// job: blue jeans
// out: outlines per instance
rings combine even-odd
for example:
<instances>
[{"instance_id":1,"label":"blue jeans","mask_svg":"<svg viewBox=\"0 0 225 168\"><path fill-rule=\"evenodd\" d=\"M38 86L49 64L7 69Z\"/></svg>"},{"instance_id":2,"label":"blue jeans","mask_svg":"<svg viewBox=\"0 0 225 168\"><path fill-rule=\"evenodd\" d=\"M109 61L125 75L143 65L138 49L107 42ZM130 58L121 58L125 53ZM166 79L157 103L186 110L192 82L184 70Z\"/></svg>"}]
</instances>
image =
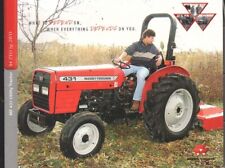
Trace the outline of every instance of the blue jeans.
<instances>
[{"instance_id":1,"label":"blue jeans","mask_svg":"<svg viewBox=\"0 0 225 168\"><path fill-rule=\"evenodd\" d=\"M147 68L140 66L130 65L130 69L122 69L125 75L126 76L131 75L129 74L135 73L137 78L137 85L134 93L133 100L140 101L141 99L142 93L145 83L145 79L149 74L149 70Z\"/></svg>"}]
</instances>

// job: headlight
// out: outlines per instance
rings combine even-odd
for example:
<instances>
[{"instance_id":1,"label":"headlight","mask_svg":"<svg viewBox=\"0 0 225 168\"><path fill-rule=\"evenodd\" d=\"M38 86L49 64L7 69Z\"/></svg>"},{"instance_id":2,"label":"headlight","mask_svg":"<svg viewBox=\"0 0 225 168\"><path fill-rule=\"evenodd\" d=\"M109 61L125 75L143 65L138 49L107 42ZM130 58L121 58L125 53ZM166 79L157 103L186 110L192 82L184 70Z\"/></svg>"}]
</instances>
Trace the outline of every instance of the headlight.
<instances>
[{"instance_id":1,"label":"headlight","mask_svg":"<svg viewBox=\"0 0 225 168\"><path fill-rule=\"evenodd\" d=\"M39 85L35 84L33 84L33 91L35 92L39 92Z\"/></svg>"},{"instance_id":2,"label":"headlight","mask_svg":"<svg viewBox=\"0 0 225 168\"><path fill-rule=\"evenodd\" d=\"M42 87L42 94L44 95L48 95L48 88L46 87Z\"/></svg>"}]
</instances>

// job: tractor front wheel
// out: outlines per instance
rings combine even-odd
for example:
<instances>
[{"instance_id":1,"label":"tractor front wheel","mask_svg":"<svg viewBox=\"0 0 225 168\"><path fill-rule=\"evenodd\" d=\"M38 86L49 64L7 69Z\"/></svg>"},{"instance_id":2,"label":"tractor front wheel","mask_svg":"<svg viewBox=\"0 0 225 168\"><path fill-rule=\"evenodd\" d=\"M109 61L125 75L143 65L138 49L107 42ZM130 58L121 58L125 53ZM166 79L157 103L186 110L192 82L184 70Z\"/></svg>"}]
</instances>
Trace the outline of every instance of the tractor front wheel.
<instances>
[{"instance_id":1,"label":"tractor front wheel","mask_svg":"<svg viewBox=\"0 0 225 168\"><path fill-rule=\"evenodd\" d=\"M32 136L38 135L52 131L55 125L55 120L53 120L49 118L46 117L46 121L45 126L38 125L38 124L33 122L31 119L31 112L28 110L33 108L32 104L32 100L27 100L20 108L18 114L18 128L19 130L23 135Z\"/></svg>"},{"instance_id":2,"label":"tractor front wheel","mask_svg":"<svg viewBox=\"0 0 225 168\"><path fill-rule=\"evenodd\" d=\"M69 158L74 159L78 157L86 157L91 156L99 152L101 148L104 141L105 136L105 132L103 122L97 115L91 112L82 112L74 115L66 122L61 132L60 141L60 149L64 155L65 156Z\"/></svg>"},{"instance_id":3,"label":"tractor front wheel","mask_svg":"<svg viewBox=\"0 0 225 168\"><path fill-rule=\"evenodd\" d=\"M145 107L144 118L145 124L149 132L151 139L162 142L167 142L172 141L177 139L181 139L188 135L188 133L192 126L197 114L199 110L199 104L200 100L198 95L198 91L195 85L191 79L187 77L181 75L175 74L170 74L170 75L160 78L158 83L154 83L151 91L147 92L147 99L145 103Z\"/></svg>"}]
</instances>

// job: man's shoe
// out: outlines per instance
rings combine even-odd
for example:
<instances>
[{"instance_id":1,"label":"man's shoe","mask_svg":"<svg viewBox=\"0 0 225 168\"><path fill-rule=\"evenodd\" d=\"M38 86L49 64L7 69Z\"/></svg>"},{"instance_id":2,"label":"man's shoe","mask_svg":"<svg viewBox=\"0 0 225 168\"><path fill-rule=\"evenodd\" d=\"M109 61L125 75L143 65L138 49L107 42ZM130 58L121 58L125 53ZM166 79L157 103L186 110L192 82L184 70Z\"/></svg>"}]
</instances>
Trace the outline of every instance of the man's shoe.
<instances>
[{"instance_id":1,"label":"man's shoe","mask_svg":"<svg viewBox=\"0 0 225 168\"><path fill-rule=\"evenodd\" d=\"M133 111L138 111L139 107L140 101L133 100L133 102L132 106L130 110Z\"/></svg>"},{"instance_id":2,"label":"man's shoe","mask_svg":"<svg viewBox=\"0 0 225 168\"><path fill-rule=\"evenodd\" d=\"M137 113L139 108L140 101L137 101L133 100L133 103L131 108L126 110L125 112L126 114L130 114Z\"/></svg>"}]
</instances>

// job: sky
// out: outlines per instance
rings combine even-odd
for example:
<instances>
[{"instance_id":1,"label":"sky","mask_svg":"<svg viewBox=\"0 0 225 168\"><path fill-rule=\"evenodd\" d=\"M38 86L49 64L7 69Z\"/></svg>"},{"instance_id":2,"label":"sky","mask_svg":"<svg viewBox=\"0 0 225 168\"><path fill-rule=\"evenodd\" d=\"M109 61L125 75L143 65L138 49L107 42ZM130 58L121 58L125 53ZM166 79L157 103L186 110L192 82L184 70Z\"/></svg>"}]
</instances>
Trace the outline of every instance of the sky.
<instances>
[{"instance_id":1,"label":"sky","mask_svg":"<svg viewBox=\"0 0 225 168\"><path fill-rule=\"evenodd\" d=\"M82 0L80 4L73 7L63 13L60 18L62 20L78 20L81 27L102 26L106 27L113 26L117 26L117 30L113 31L66 31L68 32L58 31L60 35L50 32L43 33L37 42L57 41L61 43L69 43L85 45L87 44L118 45L127 46L134 42L139 40L141 31L142 22L147 15L155 13L168 13L174 17L174 13L188 13L182 4L182 2L208 2L208 4L202 13L216 13L216 15L204 31L201 30L197 23L194 23L191 28L187 31L184 29L177 19L177 28L175 40L178 51L183 51L199 49L206 51L222 51L223 46L222 39L223 35L222 24L222 0L194 0L190 1L184 0L183 1L179 0ZM149 25L149 28L153 29L156 33L155 44L159 49L161 40L166 46L168 38L170 23L168 19L161 19L153 19ZM40 0L40 18L44 20L54 9L57 0ZM119 31L118 27L125 27L123 28L131 27L131 31ZM19 39L25 41L23 34L19 31ZM59 25L52 25L52 27L59 28L64 27ZM78 27L75 24L73 27ZM29 0L22 0L25 2Z\"/></svg>"}]
</instances>

